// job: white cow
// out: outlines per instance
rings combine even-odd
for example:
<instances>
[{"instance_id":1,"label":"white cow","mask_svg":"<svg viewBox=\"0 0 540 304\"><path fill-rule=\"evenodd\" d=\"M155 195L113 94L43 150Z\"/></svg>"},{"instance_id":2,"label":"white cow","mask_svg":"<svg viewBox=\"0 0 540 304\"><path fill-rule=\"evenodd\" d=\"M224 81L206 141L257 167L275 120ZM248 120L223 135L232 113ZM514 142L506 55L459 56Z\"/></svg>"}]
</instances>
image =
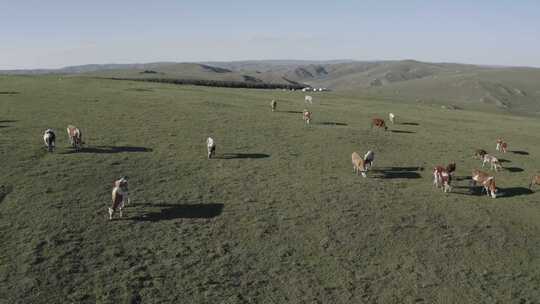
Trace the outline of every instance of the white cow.
<instances>
[{"instance_id":1,"label":"white cow","mask_svg":"<svg viewBox=\"0 0 540 304\"><path fill-rule=\"evenodd\" d=\"M389 119L392 124L396 123L395 122L395 115L393 113L389 113Z\"/></svg>"},{"instance_id":2,"label":"white cow","mask_svg":"<svg viewBox=\"0 0 540 304\"><path fill-rule=\"evenodd\" d=\"M313 100L312 96L306 95L305 98L305 103L307 103L312 104L312 100Z\"/></svg>"},{"instance_id":3,"label":"white cow","mask_svg":"<svg viewBox=\"0 0 540 304\"><path fill-rule=\"evenodd\" d=\"M365 154L364 159L364 160L366 171L372 167L374 160L374 152L370 150Z\"/></svg>"},{"instance_id":4,"label":"white cow","mask_svg":"<svg viewBox=\"0 0 540 304\"><path fill-rule=\"evenodd\" d=\"M216 145L213 139L214 138L208 137L207 140L207 145L208 159L213 158L211 157L215 156Z\"/></svg>"}]
</instances>

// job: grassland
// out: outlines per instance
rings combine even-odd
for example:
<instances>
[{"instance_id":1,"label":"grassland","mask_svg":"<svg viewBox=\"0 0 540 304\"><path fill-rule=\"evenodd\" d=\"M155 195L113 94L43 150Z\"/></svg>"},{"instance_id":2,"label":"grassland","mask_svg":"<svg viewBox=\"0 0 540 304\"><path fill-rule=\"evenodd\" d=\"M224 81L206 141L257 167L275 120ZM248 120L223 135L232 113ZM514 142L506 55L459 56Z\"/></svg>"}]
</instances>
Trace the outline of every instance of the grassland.
<instances>
[{"instance_id":1,"label":"grassland","mask_svg":"<svg viewBox=\"0 0 540 304\"><path fill-rule=\"evenodd\" d=\"M335 92L314 95L313 126L305 127L299 113L304 107L302 93L273 90L225 89L71 77L60 80L57 76L21 77L0 77L0 93L0 303L539 303L540 295L540 194L527 190L528 181L540 166L540 121L532 118L474 111L450 111L433 106L361 99ZM508 140L510 153L500 156L506 169L496 175L501 197L495 199L469 193L467 175L481 164L471 156L475 148L484 148L493 153L497 136ZM113 180L122 175L129 175L132 204L127 207L124 218L112 221L105 219ZM432 188L430 168L456 160L458 180L452 193L445 194ZM352 175L351 151L366 152L369 148L376 152L375 168L366 179ZM87 148L76 154L68 146L64 128L71 123L82 128ZM400 123L390 126L390 132L368 130L369 118L395 112ZM47 127L57 129L58 149L52 155L43 149L42 134ZM211 135L216 139L218 159L206 160L205 139ZM269 103L272 98L278 99L278 112L271 114Z\"/></svg>"}]
</instances>

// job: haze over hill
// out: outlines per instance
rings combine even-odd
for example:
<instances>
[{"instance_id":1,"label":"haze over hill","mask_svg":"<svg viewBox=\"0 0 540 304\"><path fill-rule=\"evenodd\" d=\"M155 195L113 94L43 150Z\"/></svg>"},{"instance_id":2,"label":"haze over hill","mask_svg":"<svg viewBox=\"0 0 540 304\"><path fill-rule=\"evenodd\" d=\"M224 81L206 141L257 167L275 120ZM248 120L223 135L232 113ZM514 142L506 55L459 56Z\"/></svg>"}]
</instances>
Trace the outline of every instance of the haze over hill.
<instances>
[{"instance_id":1,"label":"haze over hill","mask_svg":"<svg viewBox=\"0 0 540 304\"><path fill-rule=\"evenodd\" d=\"M51 73L97 77L160 81L184 81L188 83L198 81L208 85L223 86L228 83L233 83L238 86L298 88L303 87L323 87L338 91L399 101L412 101L448 105L455 107L477 107L486 105L490 108L519 113L536 114L540 113L540 89L537 85L540 81L540 68L506 67L493 67L453 63L429 63L412 60L390 61L362 61L344 60L322 61L294 60L258 60L251 61L184 63L160 62L141 64L95 64L67 67L55 70L22 70L2 71L3 74L46 74Z\"/></svg>"}]
</instances>

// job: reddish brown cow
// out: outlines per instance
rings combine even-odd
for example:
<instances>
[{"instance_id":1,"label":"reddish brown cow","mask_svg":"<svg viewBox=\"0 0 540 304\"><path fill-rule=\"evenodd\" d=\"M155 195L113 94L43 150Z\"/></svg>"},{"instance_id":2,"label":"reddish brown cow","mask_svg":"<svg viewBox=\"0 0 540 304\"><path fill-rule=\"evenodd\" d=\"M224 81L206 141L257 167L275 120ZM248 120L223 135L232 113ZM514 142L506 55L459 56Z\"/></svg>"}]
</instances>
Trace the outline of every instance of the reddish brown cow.
<instances>
[{"instance_id":1,"label":"reddish brown cow","mask_svg":"<svg viewBox=\"0 0 540 304\"><path fill-rule=\"evenodd\" d=\"M495 182L494 177L482 171L476 169L472 171L472 176L473 184L480 183L483 187L483 188L482 192L486 190L487 195L493 197L491 198L496 198L497 189L496 186Z\"/></svg>"},{"instance_id":2,"label":"reddish brown cow","mask_svg":"<svg viewBox=\"0 0 540 304\"><path fill-rule=\"evenodd\" d=\"M374 126L378 128L384 128L385 130L385 132L388 128L385 123L384 119L378 118L373 118L371 124L371 128L375 127Z\"/></svg>"},{"instance_id":3,"label":"reddish brown cow","mask_svg":"<svg viewBox=\"0 0 540 304\"><path fill-rule=\"evenodd\" d=\"M508 146L506 142L501 138L498 138L496 144L497 142L496 149L496 150L500 152L505 153L507 152L507 148Z\"/></svg>"}]
</instances>

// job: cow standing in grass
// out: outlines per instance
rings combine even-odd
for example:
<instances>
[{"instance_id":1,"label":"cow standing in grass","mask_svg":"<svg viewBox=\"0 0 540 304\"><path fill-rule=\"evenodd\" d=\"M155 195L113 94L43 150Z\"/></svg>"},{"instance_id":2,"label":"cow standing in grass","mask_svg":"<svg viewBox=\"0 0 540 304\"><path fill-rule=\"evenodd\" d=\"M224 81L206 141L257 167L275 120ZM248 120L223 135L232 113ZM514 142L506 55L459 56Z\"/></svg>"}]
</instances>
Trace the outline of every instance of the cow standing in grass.
<instances>
[{"instance_id":1,"label":"cow standing in grass","mask_svg":"<svg viewBox=\"0 0 540 304\"><path fill-rule=\"evenodd\" d=\"M456 169L456 164L454 163L450 163L446 168L442 166L436 166L433 171L434 181L433 180L433 185L437 187L437 188L442 187L443 191L446 192L450 192L451 190L451 184L452 176L453 176Z\"/></svg>"},{"instance_id":2,"label":"cow standing in grass","mask_svg":"<svg viewBox=\"0 0 540 304\"><path fill-rule=\"evenodd\" d=\"M277 102L276 100L272 100L271 102L271 106L272 112L276 112L275 111L277 107Z\"/></svg>"},{"instance_id":3,"label":"cow standing in grass","mask_svg":"<svg viewBox=\"0 0 540 304\"><path fill-rule=\"evenodd\" d=\"M493 170L498 171L498 169L502 169L502 166L499 160L495 157L491 155L487 154L485 154L483 158L482 166L483 168L485 164L488 163L490 164L490 169Z\"/></svg>"},{"instance_id":4,"label":"cow standing in grass","mask_svg":"<svg viewBox=\"0 0 540 304\"><path fill-rule=\"evenodd\" d=\"M370 169L372 167L374 160L374 155L375 155L373 151L369 150L364 156L364 164L366 171Z\"/></svg>"},{"instance_id":5,"label":"cow standing in grass","mask_svg":"<svg viewBox=\"0 0 540 304\"><path fill-rule=\"evenodd\" d=\"M129 203L128 190L128 182L127 177L122 177L121 179L117 180L113 183L112 198L112 206L108 210L109 216L109 220L112 220L112 217L117 210L122 218L122 210L125 205Z\"/></svg>"},{"instance_id":6,"label":"cow standing in grass","mask_svg":"<svg viewBox=\"0 0 540 304\"><path fill-rule=\"evenodd\" d=\"M47 129L45 132L43 137L45 145L47 148L48 152L53 152L55 147L55 142L56 136L53 130L51 129Z\"/></svg>"},{"instance_id":7,"label":"cow standing in grass","mask_svg":"<svg viewBox=\"0 0 540 304\"><path fill-rule=\"evenodd\" d=\"M499 138L496 143L496 150L500 152L505 153L507 152L507 148L508 146L506 142L503 139Z\"/></svg>"},{"instance_id":8,"label":"cow standing in grass","mask_svg":"<svg viewBox=\"0 0 540 304\"><path fill-rule=\"evenodd\" d=\"M306 109L304 109L303 112L303 119L306 124L309 125L311 121L312 117L312 112L311 112Z\"/></svg>"},{"instance_id":9,"label":"cow standing in grass","mask_svg":"<svg viewBox=\"0 0 540 304\"><path fill-rule=\"evenodd\" d=\"M389 113L389 119L392 124L396 123L395 122L395 115L393 113Z\"/></svg>"},{"instance_id":10,"label":"cow standing in grass","mask_svg":"<svg viewBox=\"0 0 540 304\"><path fill-rule=\"evenodd\" d=\"M532 190L533 185L540 185L540 175L536 175L534 176L533 176L530 183L529 188L530 189Z\"/></svg>"},{"instance_id":11,"label":"cow standing in grass","mask_svg":"<svg viewBox=\"0 0 540 304\"><path fill-rule=\"evenodd\" d=\"M76 127L72 125L68 125L67 130L68 135L71 146L77 150L80 150L82 147L82 133L79 128Z\"/></svg>"},{"instance_id":12,"label":"cow standing in grass","mask_svg":"<svg viewBox=\"0 0 540 304\"><path fill-rule=\"evenodd\" d=\"M312 100L313 100L312 96L306 95L305 98L305 103L307 103L312 104Z\"/></svg>"},{"instance_id":13,"label":"cow standing in grass","mask_svg":"<svg viewBox=\"0 0 540 304\"><path fill-rule=\"evenodd\" d=\"M386 125L384 120L380 118L373 118L371 122L371 128L372 130L374 126L378 128L384 128L385 132L388 128Z\"/></svg>"},{"instance_id":14,"label":"cow standing in grass","mask_svg":"<svg viewBox=\"0 0 540 304\"><path fill-rule=\"evenodd\" d=\"M210 159L215 156L216 150L216 145L213 139L214 138L208 137L206 143L207 145L208 159Z\"/></svg>"},{"instance_id":15,"label":"cow standing in grass","mask_svg":"<svg viewBox=\"0 0 540 304\"><path fill-rule=\"evenodd\" d=\"M365 162L364 159L356 152L353 152L352 154L352 158L353 172L357 174L361 174L364 178L368 176L366 174L367 170L365 166Z\"/></svg>"},{"instance_id":16,"label":"cow standing in grass","mask_svg":"<svg viewBox=\"0 0 540 304\"><path fill-rule=\"evenodd\" d=\"M496 186L494 177L482 171L476 169L472 171L472 185L476 185L477 182L483 186L482 192L482 194L485 190L487 195L493 197L491 198L496 198L497 189Z\"/></svg>"}]
</instances>

